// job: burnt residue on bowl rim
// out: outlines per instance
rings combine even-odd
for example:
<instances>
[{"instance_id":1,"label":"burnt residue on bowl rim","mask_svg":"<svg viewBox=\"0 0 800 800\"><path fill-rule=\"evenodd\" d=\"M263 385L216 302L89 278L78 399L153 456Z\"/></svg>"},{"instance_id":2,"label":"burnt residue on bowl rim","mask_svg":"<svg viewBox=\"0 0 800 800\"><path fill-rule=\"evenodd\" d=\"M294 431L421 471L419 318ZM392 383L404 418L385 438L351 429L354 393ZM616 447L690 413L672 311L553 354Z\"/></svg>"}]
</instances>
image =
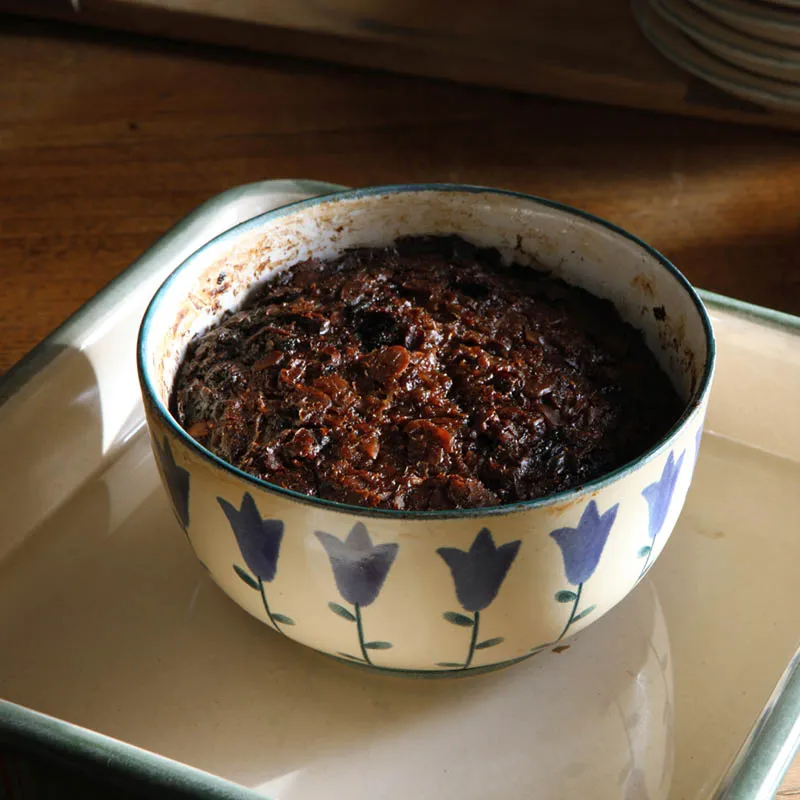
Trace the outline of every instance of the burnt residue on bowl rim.
<instances>
[{"instance_id":1,"label":"burnt residue on bowl rim","mask_svg":"<svg viewBox=\"0 0 800 800\"><path fill-rule=\"evenodd\" d=\"M334 512L363 517L418 520L456 520L504 515L557 505L563 508L597 492L658 457L669 448L674 437L694 417L709 391L715 367L716 347L711 323L702 301L688 280L666 257L637 237L616 225L592 214L554 201L523 193L472 185L425 183L390 185L333 192L286 205L245 221L214 238L187 258L160 286L145 311L137 342L137 370L146 401L165 426L190 450L216 467L264 491L304 504ZM660 441L639 457L596 479L580 486L545 497L503 505L441 511L411 511L362 507L305 495L262 480L231 465L201 445L181 427L158 396L146 366L146 351L154 312L178 274L208 249L230 240L232 244L245 233L253 232L267 222L325 202L360 199L384 195L414 192L450 192L466 194L484 194L515 198L577 217L604 228L634 244L668 271L690 298L701 320L707 347L707 354L701 375L680 417Z\"/></svg>"}]
</instances>

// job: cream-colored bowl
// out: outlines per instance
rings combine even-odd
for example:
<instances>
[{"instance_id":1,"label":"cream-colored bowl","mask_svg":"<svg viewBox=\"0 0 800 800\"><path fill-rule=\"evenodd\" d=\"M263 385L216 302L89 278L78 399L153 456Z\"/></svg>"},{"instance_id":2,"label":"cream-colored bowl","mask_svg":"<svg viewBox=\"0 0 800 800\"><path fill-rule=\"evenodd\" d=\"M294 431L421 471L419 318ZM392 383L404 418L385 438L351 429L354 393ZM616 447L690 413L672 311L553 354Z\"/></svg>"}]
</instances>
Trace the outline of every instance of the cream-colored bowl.
<instances>
[{"instance_id":1,"label":"cream-colored bowl","mask_svg":"<svg viewBox=\"0 0 800 800\"><path fill-rule=\"evenodd\" d=\"M697 295L672 264L640 241L612 225L564 206L519 194L467 186L425 185L370 188L327 195L269 212L223 234L186 260L159 289L145 315L139 337L138 364L148 423L161 475L177 516L195 552L220 587L245 610L285 636L339 658L388 671L451 675L509 663L526 657L596 621L630 592L662 551L678 517L691 480L713 372L714 348L710 322ZM680 420L660 443L635 461L580 488L543 499L490 508L445 512L371 510L312 498L263 482L223 462L184 433L168 410L170 390L188 341L242 301L248 290L284 268L312 256L331 259L347 247L388 245L402 235L456 234L478 245L496 247L507 259L542 264L554 274L614 302L621 315L641 331L686 404Z\"/></svg>"}]
</instances>

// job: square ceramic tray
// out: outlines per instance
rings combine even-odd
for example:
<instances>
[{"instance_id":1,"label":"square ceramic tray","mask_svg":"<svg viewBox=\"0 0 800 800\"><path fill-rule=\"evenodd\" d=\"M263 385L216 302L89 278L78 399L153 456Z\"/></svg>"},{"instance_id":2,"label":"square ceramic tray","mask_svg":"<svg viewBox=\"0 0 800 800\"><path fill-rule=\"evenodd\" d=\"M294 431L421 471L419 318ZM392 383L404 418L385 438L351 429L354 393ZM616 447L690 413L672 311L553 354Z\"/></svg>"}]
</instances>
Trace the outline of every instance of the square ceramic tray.
<instances>
[{"instance_id":1,"label":"square ceramic tray","mask_svg":"<svg viewBox=\"0 0 800 800\"><path fill-rule=\"evenodd\" d=\"M645 581L609 615L553 652L495 674L458 680L418 680L363 674L275 635L224 597L195 560L161 492L143 423L134 356L135 334L146 303L165 276L192 251L222 230L265 210L333 187L303 182L264 182L226 192L194 212L11 372L0 386L0 698L0 798L5 781L22 779L13 764L26 763L28 779L60 768L164 796L320 800L324 798L446 800L544 798L769 798L800 742L800 668L795 652L798 643L800 479L800 320L705 294L718 338L719 367L694 485L671 542Z\"/></svg>"}]
</instances>

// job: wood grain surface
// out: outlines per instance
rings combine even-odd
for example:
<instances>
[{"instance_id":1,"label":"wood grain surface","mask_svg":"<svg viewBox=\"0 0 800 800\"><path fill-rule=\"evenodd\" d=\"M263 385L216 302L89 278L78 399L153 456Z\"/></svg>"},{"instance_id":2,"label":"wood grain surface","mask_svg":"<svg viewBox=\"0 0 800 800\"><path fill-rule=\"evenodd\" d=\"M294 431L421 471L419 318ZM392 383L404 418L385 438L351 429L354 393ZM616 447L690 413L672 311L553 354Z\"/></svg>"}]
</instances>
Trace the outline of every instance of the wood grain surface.
<instances>
[{"instance_id":1,"label":"wood grain surface","mask_svg":"<svg viewBox=\"0 0 800 800\"><path fill-rule=\"evenodd\" d=\"M123 269L173 223L211 195L241 183L267 178L307 177L354 185L437 180L484 184L540 194L589 210L624 226L667 253L697 286L800 314L800 139L796 134L578 104L446 83L357 71L314 63L160 42L0 17L0 348L1 373ZM800 768L787 775L780 797L800 795Z\"/></svg>"},{"instance_id":2,"label":"wood grain surface","mask_svg":"<svg viewBox=\"0 0 800 800\"><path fill-rule=\"evenodd\" d=\"M771 111L730 96L668 63L640 33L627 0L401 0L125 0L0 0L0 9L60 19L80 25L95 25L194 41L232 45L259 51L324 58L331 61L528 92L763 125L800 129L800 114Z\"/></svg>"}]
</instances>

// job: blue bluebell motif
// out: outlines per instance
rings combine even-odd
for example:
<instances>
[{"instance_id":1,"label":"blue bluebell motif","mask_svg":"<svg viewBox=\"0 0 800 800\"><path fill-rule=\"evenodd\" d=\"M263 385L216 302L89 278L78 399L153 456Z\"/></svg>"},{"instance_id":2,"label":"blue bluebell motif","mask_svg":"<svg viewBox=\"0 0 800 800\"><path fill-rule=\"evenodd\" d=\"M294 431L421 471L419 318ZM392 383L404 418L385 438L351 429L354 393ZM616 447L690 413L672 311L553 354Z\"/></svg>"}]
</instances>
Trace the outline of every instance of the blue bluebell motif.
<instances>
[{"instance_id":1,"label":"blue bluebell motif","mask_svg":"<svg viewBox=\"0 0 800 800\"><path fill-rule=\"evenodd\" d=\"M600 515L596 500L591 500L583 511L577 527L565 527L553 530L550 535L561 549L567 581L578 588L574 591L570 590L562 590L556 593L555 598L558 603L571 603L571 612L558 638L533 650L539 650L561 640L573 624L591 614L595 608L595 604L578 611L584 584L595 573L617 515L619 504L615 504Z\"/></svg>"},{"instance_id":2,"label":"blue bluebell motif","mask_svg":"<svg viewBox=\"0 0 800 800\"><path fill-rule=\"evenodd\" d=\"M373 544L365 525L359 522L355 524L344 541L326 532L316 530L315 534L329 557L337 588L342 598L354 607L353 612L337 603L329 602L330 610L343 619L356 624L361 657L344 654L350 660L371 664L370 651L392 649L392 643L380 640L366 640L361 608L371 605L377 599L397 555L399 545L395 543Z\"/></svg>"},{"instance_id":3,"label":"blue bluebell motif","mask_svg":"<svg viewBox=\"0 0 800 800\"><path fill-rule=\"evenodd\" d=\"M281 625L295 625L294 620L284 614L280 614L271 610L263 584L272 582L276 576L281 544L284 531L284 522L278 519L264 519L259 512L254 499L249 493L244 493L240 509L221 497L217 497L217 501L224 513L234 534L244 562L255 578L237 565L233 565L234 571L243 582L260 593L261 599L268 618L277 631L281 631Z\"/></svg>"},{"instance_id":4,"label":"blue bluebell motif","mask_svg":"<svg viewBox=\"0 0 800 800\"><path fill-rule=\"evenodd\" d=\"M284 522L278 519L262 519L251 493L245 493L242 500L241 508L237 510L234 505L221 497L217 497L217 501L225 514L236 538L241 553L246 565L256 577L265 582L272 582L276 575L279 553L284 531Z\"/></svg>"},{"instance_id":5,"label":"blue bluebell motif","mask_svg":"<svg viewBox=\"0 0 800 800\"><path fill-rule=\"evenodd\" d=\"M326 532L317 531L315 534L325 549L330 560L339 594L349 603L363 607L372 604L377 597L386 579L397 554L398 547L396 543L373 545L366 526L360 522L355 524L344 541Z\"/></svg>"},{"instance_id":6,"label":"blue bluebell motif","mask_svg":"<svg viewBox=\"0 0 800 800\"><path fill-rule=\"evenodd\" d=\"M655 539L663 527L670 508L676 485L686 453L685 449L675 463L674 452L670 451L660 478L642 491L642 495L648 504L648 536L651 543L639 549L639 557L645 559L637 580L641 580L649 568L654 547ZM697 439L697 446L699 443L701 434L699 431Z\"/></svg>"},{"instance_id":7,"label":"blue bluebell motif","mask_svg":"<svg viewBox=\"0 0 800 800\"><path fill-rule=\"evenodd\" d=\"M504 637L492 637L479 642L480 613L494 601L518 553L521 543L519 539L497 547L488 528L481 528L467 551L449 547L438 548L437 552L449 568L454 582L457 599L465 611L470 612L472 616L450 611L444 613L444 618L452 624L472 629L465 662L438 662L439 667L466 669L470 667L475 651L495 647L504 641Z\"/></svg>"},{"instance_id":8,"label":"blue bluebell motif","mask_svg":"<svg viewBox=\"0 0 800 800\"><path fill-rule=\"evenodd\" d=\"M468 552L446 546L436 550L438 554L445 562L451 571L458 600L464 609L470 612L480 611L488 607L495 598L518 552L521 542L517 540L496 547L490 529L484 528L478 532Z\"/></svg>"},{"instance_id":9,"label":"blue bluebell motif","mask_svg":"<svg viewBox=\"0 0 800 800\"><path fill-rule=\"evenodd\" d=\"M563 556L565 572L568 582L574 585L581 585L590 578L596 570L617 514L619 504L615 504L601 515L598 510L597 503L592 499L584 510L577 526L560 528L549 533L560 547Z\"/></svg>"},{"instance_id":10,"label":"blue bluebell motif","mask_svg":"<svg viewBox=\"0 0 800 800\"><path fill-rule=\"evenodd\" d=\"M671 450L659 480L649 485L641 493L648 503L649 509L649 537L651 541L655 539L663 526L667 516L685 455L685 450L675 463L674 454Z\"/></svg>"},{"instance_id":11,"label":"blue bluebell motif","mask_svg":"<svg viewBox=\"0 0 800 800\"><path fill-rule=\"evenodd\" d=\"M163 446L154 438L152 439L155 451L165 479L172 503L173 509L181 525L185 530L189 525L189 508L190 474L188 470L176 464L169 441L165 435L163 439Z\"/></svg>"}]
</instances>

